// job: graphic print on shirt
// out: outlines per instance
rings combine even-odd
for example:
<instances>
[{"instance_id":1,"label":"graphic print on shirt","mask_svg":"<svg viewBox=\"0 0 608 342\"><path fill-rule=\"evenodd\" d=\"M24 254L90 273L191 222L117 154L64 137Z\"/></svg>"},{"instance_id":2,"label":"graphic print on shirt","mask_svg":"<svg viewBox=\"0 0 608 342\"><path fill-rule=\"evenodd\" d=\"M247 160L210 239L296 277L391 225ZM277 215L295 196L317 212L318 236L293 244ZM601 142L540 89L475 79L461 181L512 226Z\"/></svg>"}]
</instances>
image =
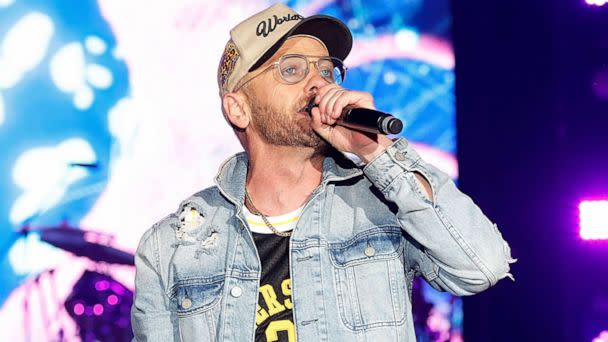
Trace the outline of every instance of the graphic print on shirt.
<instances>
[{"instance_id":1,"label":"graphic print on shirt","mask_svg":"<svg viewBox=\"0 0 608 342\"><path fill-rule=\"evenodd\" d=\"M289 237L283 237L273 234L260 217L252 214L245 208L245 216L252 233L262 265L258 302L256 312L256 323L255 342L296 342L292 311L293 305L291 297L291 282L289 270ZM288 214L268 218L272 225L279 231L291 231L296 224L302 208Z\"/></svg>"}]
</instances>

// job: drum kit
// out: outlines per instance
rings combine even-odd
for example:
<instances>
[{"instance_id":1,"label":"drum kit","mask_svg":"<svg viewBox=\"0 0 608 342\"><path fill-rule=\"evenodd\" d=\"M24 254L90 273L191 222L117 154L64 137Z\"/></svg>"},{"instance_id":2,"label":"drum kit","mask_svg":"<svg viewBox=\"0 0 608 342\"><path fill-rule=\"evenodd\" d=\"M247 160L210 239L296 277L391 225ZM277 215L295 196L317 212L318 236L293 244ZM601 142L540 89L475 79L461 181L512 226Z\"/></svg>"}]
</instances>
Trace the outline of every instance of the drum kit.
<instances>
[{"instance_id":1,"label":"drum kit","mask_svg":"<svg viewBox=\"0 0 608 342\"><path fill-rule=\"evenodd\" d=\"M82 341L131 341L133 337L130 320L130 312L133 301L133 292L105 272L107 265L134 265L134 255L111 246L113 236L66 225L32 230L26 227L20 232L25 235L36 232L40 236L40 240L80 257L88 258L96 266L95 270L86 270L74 285L72 291L64 301L63 306L70 317L76 324L79 336ZM64 329L60 327L53 341L62 341L72 340L65 337ZM24 306L26 310L26 324L29 320L29 296L26 296ZM55 271L50 269L49 274L54 285L53 275ZM38 286L40 274L34 281ZM31 336L31 332L26 330L26 336ZM30 329L27 323L25 329Z\"/></svg>"}]
</instances>

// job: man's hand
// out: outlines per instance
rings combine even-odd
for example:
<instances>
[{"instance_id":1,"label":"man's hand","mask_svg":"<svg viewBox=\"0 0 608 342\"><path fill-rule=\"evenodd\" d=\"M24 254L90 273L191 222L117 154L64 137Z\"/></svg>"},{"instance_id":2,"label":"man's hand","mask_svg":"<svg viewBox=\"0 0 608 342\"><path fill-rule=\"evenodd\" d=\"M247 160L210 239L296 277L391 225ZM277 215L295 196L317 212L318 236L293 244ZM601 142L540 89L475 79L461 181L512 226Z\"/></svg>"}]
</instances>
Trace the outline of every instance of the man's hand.
<instances>
[{"instance_id":1,"label":"man's hand","mask_svg":"<svg viewBox=\"0 0 608 342\"><path fill-rule=\"evenodd\" d=\"M366 163L370 161L385 150L392 142L386 135L363 132L345 127L335 125L335 123L342 113L345 107L353 107L371 109L376 109L371 94L366 92L353 91L345 89L335 84L329 84L320 88L315 100L319 107L315 107L311 110L312 120L312 128L322 137L338 150L342 152L348 152L356 154L360 159Z\"/></svg>"}]
</instances>

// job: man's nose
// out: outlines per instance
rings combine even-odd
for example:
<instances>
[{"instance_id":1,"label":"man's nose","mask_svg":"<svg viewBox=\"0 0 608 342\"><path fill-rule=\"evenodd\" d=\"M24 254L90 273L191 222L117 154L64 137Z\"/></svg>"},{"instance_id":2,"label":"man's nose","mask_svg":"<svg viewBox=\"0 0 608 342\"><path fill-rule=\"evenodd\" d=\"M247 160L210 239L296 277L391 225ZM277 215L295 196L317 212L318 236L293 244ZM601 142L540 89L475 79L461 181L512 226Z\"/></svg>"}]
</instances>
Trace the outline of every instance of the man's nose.
<instances>
[{"instance_id":1,"label":"man's nose","mask_svg":"<svg viewBox=\"0 0 608 342\"><path fill-rule=\"evenodd\" d=\"M320 74L318 70L312 66L312 68L307 76L305 86L305 92L309 94L317 94L319 89L320 88L328 84L328 81L323 78Z\"/></svg>"}]
</instances>

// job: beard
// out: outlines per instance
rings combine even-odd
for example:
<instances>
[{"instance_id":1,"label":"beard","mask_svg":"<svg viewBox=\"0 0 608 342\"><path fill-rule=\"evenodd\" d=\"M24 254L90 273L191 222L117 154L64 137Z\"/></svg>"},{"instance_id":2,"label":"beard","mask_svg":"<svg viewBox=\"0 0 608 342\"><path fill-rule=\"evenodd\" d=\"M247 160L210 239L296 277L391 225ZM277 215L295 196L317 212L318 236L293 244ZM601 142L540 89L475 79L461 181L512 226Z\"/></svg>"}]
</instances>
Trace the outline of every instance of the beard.
<instances>
[{"instance_id":1,"label":"beard","mask_svg":"<svg viewBox=\"0 0 608 342\"><path fill-rule=\"evenodd\" d=\"M281 109L276 109L269 105L261 103L255 96L249 96L251 109L253 113L252 124L255 129L267 143L282 146L305 147L313 148L316 151L326 151L329 146L327 142L316 133L312 128L310 124L312 119L298 114L308 101L303 102L300 106L286 106Z\"/></svg>"}]
</instances>

